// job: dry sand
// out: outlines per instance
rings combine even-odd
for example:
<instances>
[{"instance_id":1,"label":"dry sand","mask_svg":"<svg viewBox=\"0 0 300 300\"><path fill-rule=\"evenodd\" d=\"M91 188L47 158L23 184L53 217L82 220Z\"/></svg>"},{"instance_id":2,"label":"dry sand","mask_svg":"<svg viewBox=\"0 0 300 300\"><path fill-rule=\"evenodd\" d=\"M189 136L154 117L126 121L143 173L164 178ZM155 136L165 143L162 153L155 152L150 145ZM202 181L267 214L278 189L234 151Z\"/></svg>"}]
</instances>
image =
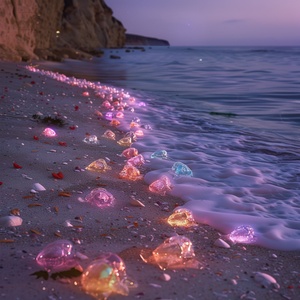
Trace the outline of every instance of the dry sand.
<instances>
[{"instance_id":1,"label":"dry sand","mask_svg":"<svg viewBox=\"0 0 300 300\"><path fill-rule=\"evenodd\" d=\"M70 86L28 71L21 65L2 62L0 66L0 136L1 146L0 177L0 217L9 216L12 209L19 209L23 224L17 227L0 228L0 299L93 299L84 293L79 285L59 280L37 278L31 274L42 269L35 262L36 255L49 243L59 239L67 239L73 241L77 251L87 256L87 260L81 260L80 264L84 268L101 253L108 252L118 253L125 261L128 275L137 281L138 287L131 290L129 296L111 295L110 299L300 299L300 251L286 252L261 248L256 246L236 244L227 249L214 246L214 242L221 235L209 226L202 224L192 229L174 229L164 221L182 200L167 196L163 197L149 192L148 187L142 180L133 182L119 179L118 174L124 165L125 159L119 155L125 148L113 141L101 137L99 145L89 145L81 142L87 133L101 136L109 127L106 121L95 116L94 111L100 99L82 96L83 89ZM188 237L193 241L196 257L201 263L201 269L162 270L156 266L144 263L139 256L141 249L153 249L175 233ZM117 198L114 207L100 209L78 200L97 187L104 187ZM30 118L38 112L52 116L56 113L65 118L67 124L62 127L54 127L59 136L52 138L43 137L42 132L46 125ZM78 169L83 169L94 160L106 157L110 158L112 170L105 173L95 173L87 171L74 171ZM266 286L254 279L255 272L263 272L275 278L280 287ZM47 191L31 194L32 185L37 182L42 184ZM145 207L135 207L130 202L133 197L144 203ZM60 172L65 175L61 180L52 178L52 172ZM65 197L58 195L63 191L68 192L71 196ZM171 276L169 281L163 280L163 273ZM65 220L76 226L72 227L65 227ZM122 138L122 133L112 128L117 134L117 138ZM14 162L20 165L21 169L13 168ZM58 142L64 142L67 146L61 146ZM79 126L71 131L70 126ZM79 110L73 109L77 105Z\"/></svg>"}]
</instances>

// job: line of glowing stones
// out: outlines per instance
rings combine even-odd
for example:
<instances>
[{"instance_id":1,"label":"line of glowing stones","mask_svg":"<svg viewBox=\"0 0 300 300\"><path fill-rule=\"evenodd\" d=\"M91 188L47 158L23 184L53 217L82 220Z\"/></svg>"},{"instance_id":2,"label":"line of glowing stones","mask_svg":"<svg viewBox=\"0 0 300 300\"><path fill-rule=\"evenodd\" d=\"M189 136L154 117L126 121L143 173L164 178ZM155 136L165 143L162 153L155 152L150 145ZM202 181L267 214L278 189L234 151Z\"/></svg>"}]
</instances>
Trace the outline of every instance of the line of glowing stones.
<instances>
[{"instance_id":1,"label":"line of glowing stones","mask_svg":"<svg viewBox=\"0 0 300 300\"><path fill-rule=\"evenodd\" d=\"M233 243L238 243L247 244L252 243L256 241L255 233L254 229L250 226L247 226L243 225L238 227L229 234L228 237Z\"/></svg>"},{"instance_id":2,"label":"line of glowing stones","mask_svg":"<svg viewBox=\"0 0 300 300\"><path fill-rule=\"evenodd\" d=\"M170 179L167 176L163 175L163 176L149 185L149 190L152 192L160 195L163 196L168 192L171 191L172 187Z\"/></svg>"},{"instance_id":3,"label":"line of glowing stones","mask_svg":"<svg viewBox=\"0 0 300 300\"><path fill-rule=\"evenodd\" d=\"M86 171L87 170L95 172L101 172L99 173L106 172L107 170L111 170L111 167L107 165L106 161L103 159L97 159L86 167Z\"/></svg>"},{"instance_id":4,"label":"line of glowing stones","mask_svg":"<svg viewBox=\"0 0 300 300\"><path fill-rule=\"evenodd\" d=\"M120 294L126 296L129 294L129 289L133 287L137 287L136 283L128 278L126 272L126 267L124 261L117 255L113 253L106 253L90 264L86 269L82 275L81 282L83 290L88 294L98 299L106 299L112 294Z\"/></svg>"},{"instance_id":5,"label":"line of glowing stones","mask_svg":"<svg viewBox=\"0 0 300 300\"><path fill-rule=\"evenodd\" d=\"M45 128L43 132L42 133L44 136L49 137L54 137L58 135L56 133L53 129L49 128Z\"/></svg>"},{"instance_id":6,"label":"line of glowing stones","mask_svg":"<svg viewBox=\"0 0 300 300\"><path fill-rule=\"evenodd\" d=\"M113 195L105 189L103 188L95 188L97 189L93 189L85 198L85 201L100 208L102 208L109 207L114 205L115 199Z\"/></svg>"},{"instance_id":7,"label":"line of glowing stones","mask_svg":"<svg viewBox=\"0 0 300 300\"><path fill-rule=\"evenodd\" d=\"M49 272L51 271L66 270L77 265L77 263L73 249L73 243L67 240L58 240L49 244L37 255L36 260L37 264L44 268L45 270Z\"/></svg>"}]
</instances>

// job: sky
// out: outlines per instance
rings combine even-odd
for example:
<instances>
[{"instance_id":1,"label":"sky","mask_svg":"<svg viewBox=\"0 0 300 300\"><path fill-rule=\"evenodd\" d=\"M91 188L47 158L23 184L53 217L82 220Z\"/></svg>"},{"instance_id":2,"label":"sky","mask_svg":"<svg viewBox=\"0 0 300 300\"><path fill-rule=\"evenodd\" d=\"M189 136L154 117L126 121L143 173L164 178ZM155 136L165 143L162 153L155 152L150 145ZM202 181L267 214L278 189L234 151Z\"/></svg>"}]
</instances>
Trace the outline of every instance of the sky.
<instances>
[{"instance_id":1,"label":"sky","mask_svg":"<svg viewBox=\"0 0 300 300\"><path fill-rule=\"evenodd\" d=\"M105 0L105 3L114 10L113 16L122 22L128 33L130 33L159 38L168 40L172 46L275 46L300 46L300 0Z\"/></svg>"}]
</instances>

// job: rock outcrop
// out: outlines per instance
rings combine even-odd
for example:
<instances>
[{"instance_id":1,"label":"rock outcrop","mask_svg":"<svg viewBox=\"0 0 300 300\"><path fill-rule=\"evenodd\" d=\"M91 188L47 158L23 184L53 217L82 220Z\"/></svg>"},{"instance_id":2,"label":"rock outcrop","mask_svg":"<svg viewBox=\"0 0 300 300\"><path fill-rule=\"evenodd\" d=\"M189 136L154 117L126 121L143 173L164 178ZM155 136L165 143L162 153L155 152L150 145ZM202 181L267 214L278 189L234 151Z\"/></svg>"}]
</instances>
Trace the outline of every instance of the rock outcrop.
<instances>
[{"instance_id":1,"label":"rock outcrop","mask_svg":"<svg viewBox=\"0 0 300 300\"><path fill-rule=\"evenodd\" d=\"M128 46L139 46L143 45L156 46L168 46L170 45L168 41L166 40L150 37L143 36L139 35L131 34L126 34L126 40L125 45Z\"/></svg>"},{"instance_id":2,"label":"rock outcrop","mask_svg":"<svg viewBox=\"0 0 300 300\"><path fill-rule=\"evenodd\" d=\"M88 58L90 54L96 54L99 48L123 47L125 43L125 29L121 23L113 17L113 13L103 0L53 0L49 1L41 0L0 0L0 60L14 60L14 61L38 59L60 59L61 57L84 58Z\"/></svg>"}]
</instances>

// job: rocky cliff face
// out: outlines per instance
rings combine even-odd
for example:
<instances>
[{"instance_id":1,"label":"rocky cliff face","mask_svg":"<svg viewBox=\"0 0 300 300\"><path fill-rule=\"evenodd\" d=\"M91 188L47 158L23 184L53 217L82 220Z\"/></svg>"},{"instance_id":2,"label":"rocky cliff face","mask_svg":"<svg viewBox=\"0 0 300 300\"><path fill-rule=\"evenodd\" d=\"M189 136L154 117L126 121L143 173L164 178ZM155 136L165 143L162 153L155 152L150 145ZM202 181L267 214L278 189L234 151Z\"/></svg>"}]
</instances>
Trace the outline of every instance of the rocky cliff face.
<instances>
[{"instance_id":1,"label":"rocky cliff face","mask_svg":"<svg viewBox=\"0 0 300 300\"><path fill-rule=\"evenodd\" d=\"M126 34L126 40L125 44L128 46L131 45L138 46L142 45L155 46L170 46L169 42L166 40L150 37L143 36L132 34Z\"/></svg>"},{"instance_id":2,"label":"rocky cliff face","mask_svg":"<svg viewBox=\"0 0 300 300\"><path fill-rule=\"evenodd\" d=\"M112 16L113 12L105 3L103 0L53 0L49 1L41 0L0 0L0 60L12 60L17 61L35 59L59 59L60 57L85 58L89 57L88 53L95 54L95 50L99 48L122 47L125 43L125 30L121 23Z\"/></svg>"}]
</instances>

